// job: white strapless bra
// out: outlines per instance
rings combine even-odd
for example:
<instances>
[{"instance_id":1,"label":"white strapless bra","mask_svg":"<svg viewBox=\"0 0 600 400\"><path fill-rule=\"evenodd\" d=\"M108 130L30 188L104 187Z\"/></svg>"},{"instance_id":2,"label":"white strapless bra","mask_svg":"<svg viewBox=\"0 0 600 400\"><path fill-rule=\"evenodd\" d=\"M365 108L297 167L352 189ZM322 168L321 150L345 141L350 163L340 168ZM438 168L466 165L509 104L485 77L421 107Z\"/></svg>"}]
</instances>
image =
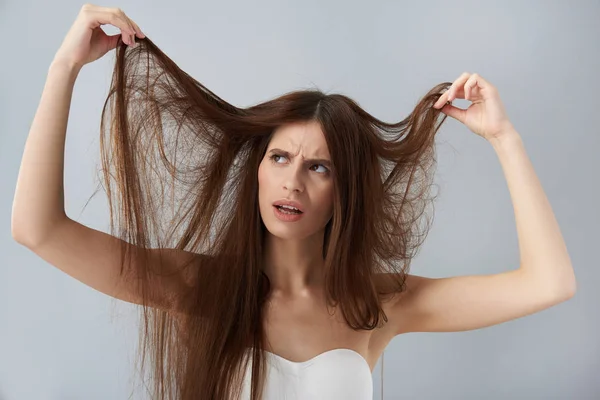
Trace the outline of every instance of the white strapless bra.
<instances>
[{"instance_id":1,"label":"white strapless bra","mask_svg":"<svg viewBox=\"0 0 600 400\"><path fill-rule=\"evenodd\" d=\"M371 369L365 358L353 349L339 348L324 352L304 362L294 362L265 350L267 362L267 376L262 400L372 400L373 394L373 383ZM245 400L250 399L250 392L252 359L250 359L244 379L241 399Z\"/></svg>"}]
</instances>

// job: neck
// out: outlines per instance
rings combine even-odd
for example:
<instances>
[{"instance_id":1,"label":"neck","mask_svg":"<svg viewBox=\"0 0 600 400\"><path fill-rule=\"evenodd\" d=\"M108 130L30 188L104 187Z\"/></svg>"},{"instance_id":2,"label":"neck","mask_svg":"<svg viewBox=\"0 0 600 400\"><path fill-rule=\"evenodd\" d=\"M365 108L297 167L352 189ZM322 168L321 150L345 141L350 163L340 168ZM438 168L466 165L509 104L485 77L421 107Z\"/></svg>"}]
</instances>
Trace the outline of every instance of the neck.
<instances>
[{"instance_id":1,"label":"neck","mask_svg":"<svg viewBox=\"0 0 600 400\"><path fill-rule=\"evenodd\" d=\"M285 239L269 234L265 240L265 250L264 254L265 266L265 273L270 279L272 294L288 297L302 297L310 295L323 287L324 263L322 256L324 231L310 237L301 239Z\"/></svg>"}]
</instances>

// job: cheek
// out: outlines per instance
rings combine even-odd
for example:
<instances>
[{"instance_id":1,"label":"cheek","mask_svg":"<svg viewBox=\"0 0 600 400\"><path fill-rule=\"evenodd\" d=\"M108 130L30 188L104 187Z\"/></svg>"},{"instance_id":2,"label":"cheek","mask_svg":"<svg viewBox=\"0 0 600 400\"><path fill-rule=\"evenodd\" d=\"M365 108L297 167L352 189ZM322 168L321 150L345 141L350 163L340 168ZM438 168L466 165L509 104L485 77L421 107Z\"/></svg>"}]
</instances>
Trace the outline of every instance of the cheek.
<instances>
[{"instance_id":1,"label":"cheek","mask_svg":"<svg viewBox=\"0 0 600 400\"><path fill-rule=\"evenodd\" d=\"M263 168L259 167L257 176L257 180L259 185L259 189L265 185L267 181L265 174L265 170Z\"/></svg>"},{"instance_id":2,"label":"cheek","mask_svg":"<svg viewBox=\"0 0 600 400\"><path fill-rule=\"evenodd\" d=\"M333 210L333 189L329 189L324 191L320 199L320 204L322 204L323 205L322 209L324 213L331 213Z\"/></svg>"},{"instance_id":3,"label":"cheek","mask_svg":"<svg viewBox=\"0 0 600 400\"><path fill-rule=\"evenodd\" d=\"M262 198L266 196L269 191L269 181L268 173L267 169L259 167L257 175L257 181L258 187L259 199L262 200Z\"/></svg>"}]
</instances>

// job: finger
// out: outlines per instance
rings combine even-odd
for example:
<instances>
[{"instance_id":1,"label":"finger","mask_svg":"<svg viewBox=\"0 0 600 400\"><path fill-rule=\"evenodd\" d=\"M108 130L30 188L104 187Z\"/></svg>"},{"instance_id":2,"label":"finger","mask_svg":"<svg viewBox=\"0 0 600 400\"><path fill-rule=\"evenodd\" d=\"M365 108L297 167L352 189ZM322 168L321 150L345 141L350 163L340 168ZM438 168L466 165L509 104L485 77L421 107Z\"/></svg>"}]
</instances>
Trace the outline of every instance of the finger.
<instances>
[{"instance_id":1,"label":"finger","mask_svg":"<svg viewBox=\"0 0 600 400\"><path fill-rule=\"evenodd\" d=\"M145 35L139 27L134 21L131 21L134 26L136 30L136 33L139 38L145 38Z\"/></svg>"},{"instance_id":2,"label":"finger","mask_svg":"<svg viewBox=\"0 0 600 400\"><path fill-rule=\"evenodd\" d=\"M471 91L474 87L478 85L478 80L479 76L476 74L472 74L467 81L464 86L464 98L468 100L471 96Z\"/></svg>"},{"instance_id":3,"label":"finger","mask_svg":"<svg viewBox=\"0 0 600 400\"><path fill-rule=\"evenodd\" d=\"M91 12L99 14L105 18L97 17L100 23L108 23L112 24L120 29L125 31L130 34L134 34L135 30L134 26L130 22L130 21L122 9L118 8L99 7L95 6L97 7L88 8Z\"/></svg>"},{"instance_id":4,"label":"finger","mask_svg":"<svg viewBox=\"0 0 600 400\"><path fill-rule=\"evenodd\" d=\"M109 24L113 25L121 30L121 37L124 43L129 43L128 35L135 35L135 30L126 17L123 11L119 8L115 8L103 7L90 4L84 4L81 9L81 13L85 15L90 28L94 29L102 25Z\"/></svg>"},{"instance_id":5,"label":"finger","mask_svg":"<svg viewBox=\"0 0 600 400\"><path fill-rule=\"evenodd\" d=\"M129 28L126 32L127 40L127 44L130 46L135 46L135 33L136 35L135 28L128 16L119 8L117 8L116 12L119 17L124 21L126 22L128 28Z\"/></svg>"},{"instance_id":6,"label":"finger","mask_svg":"<svg viewBox=\"0 0 600 400\"><path fill-rule=\"evenodd\" d=\"M447 101L451 101L458 97L459 92L461 92L464 85L466 81L467 81L471 74L467 72L465 72L455 80L448 91Z\"/></svg>"},{"instance_id":7,"label":"finger","mask_svg":"<svg viewBox=\"0 0 600 400\"><path fill-rule=\"evenodd\" d=\"M480 89L489 93L492 93L496 91L496 87L479 75L477 75L477 85Z\"/></svg>"},{"instance_id":8,"label":"finger","mask_svg":"<svg viewBox=\"0 0 600 400\"><path fill-rule=\"evenodd\" d=\"M145 36L139 27L130 17L126 16L125 16L128 20L131 26L134 28L135 32L135 36L139 37L140 38L144 38Z\"/></svg>"},{"instance_id":9,"label":"finger","mask_svg":"<svg viewBox=\"0 0 600 400\"><path fill-rule=\"evenodd\" d=\"M458 108L450 104L446 104L440 111L453 118L461 122L462 123L464 123L465 118L466 114L466 110Z\"/></svg>"},{"instance_id":10,"label":"finger","mask_svg":"<svg viewBox=\"0 0 600 400\"><path fill-rule=\"evenodd\" d=\"M434 108L441 108L445 104L451 101L457 97L456 87L461 85L469 78L470 74L467 72L461 74L441 96L434 105Z\"/></svg>"},{"instance_id":11,"label":"finger","mask_svg":"<svg viewBox=\"0 0 600 400\"><path fill-rule=\"evenodd\" d=\"M440 98L435 102L433 106L434 108L438 108L442 107L445 103L447 103L448 92L450 88L451 87L448 87L445 92L441 94Z\"/></svg>"},{"instance_id":12,"label":"finger","mask_svg":"<svg viewBox=\"0 0 600 400\"><path fill-rule=\"evenodd\" d=\"M110 23L117 27L121 30L121 34L123 39L123 42L130 46L134 44L134 42L132 38L135 34L135 28L131 25L129 20L123 11L119 8L112 8L105 10L109 15L109 19Z\"/></svg>"},{"instance_id":13,"label":"finger","mask_svg":"<svg viewBox=\"0 0 600 400\"><path fill-rule=\"evenodd\" d=\"M435 108L440 108L451 101L449 98L450 94L451 94L451 90L454 86L456 81L455 82L451 84L451 86L447 88L446 93L445 91L434 105Z\"/></svg>"},{"instance_id":14,"label":"finger","mask_svg":"<svg viewBox=\"0 0 600 400\"><path fill-rule=\"evenodd\" d=\"M94 16L95 22L99 25L109 24L117 27L121 32L120 36L125 44L130 44L129 37L135 33L133 29L125 18L119 16L112 12L99 11L100 15Z\"/></svg>"}]
</instances>

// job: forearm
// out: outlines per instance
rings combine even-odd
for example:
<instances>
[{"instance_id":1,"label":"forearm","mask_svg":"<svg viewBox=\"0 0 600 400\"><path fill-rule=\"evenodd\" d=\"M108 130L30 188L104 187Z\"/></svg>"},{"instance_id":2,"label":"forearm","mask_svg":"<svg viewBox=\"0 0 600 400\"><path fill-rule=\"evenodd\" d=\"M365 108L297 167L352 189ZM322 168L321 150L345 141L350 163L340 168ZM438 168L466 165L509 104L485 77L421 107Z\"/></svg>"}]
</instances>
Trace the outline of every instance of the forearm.
<instances>
[{"instance_id":1,"label":"forearm","mask_svg":"<svg viewBox=\"0 0 600 400\"><path fill-rule=\"evenodd\" d=\"M61 220L65 218L63 177L64 173L64 152L68 117L74 84L80 70L60 62L53 62L49 68L44 89L26 141L17 181L12 210L11 227L13 237L19 242L36 244Z\"/></svg>"},{"instance_id":2,"label":"forearm","mask_svg":"<svg viewBox=\"0 0 600 400\"><path fill-rule=\"evenodd\" d=\"M527 154L521 136L513 130L504 135L503 139L490 142L496 152L503 169L514 208L520 253L520 268L530 273L542 282L546 282L558 291L566 293L574 293L576 289L576 282L570 258L558 224L549 202Z\"/></svg>"}]
</instances>

